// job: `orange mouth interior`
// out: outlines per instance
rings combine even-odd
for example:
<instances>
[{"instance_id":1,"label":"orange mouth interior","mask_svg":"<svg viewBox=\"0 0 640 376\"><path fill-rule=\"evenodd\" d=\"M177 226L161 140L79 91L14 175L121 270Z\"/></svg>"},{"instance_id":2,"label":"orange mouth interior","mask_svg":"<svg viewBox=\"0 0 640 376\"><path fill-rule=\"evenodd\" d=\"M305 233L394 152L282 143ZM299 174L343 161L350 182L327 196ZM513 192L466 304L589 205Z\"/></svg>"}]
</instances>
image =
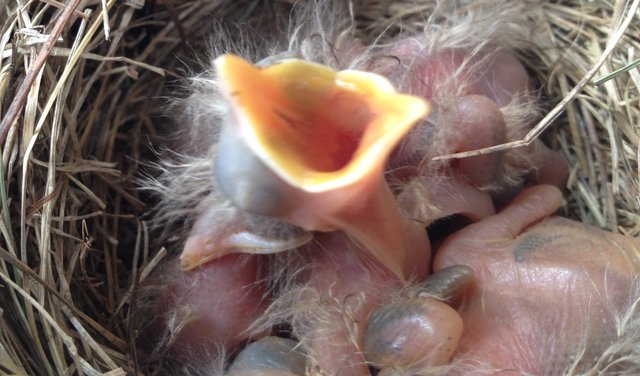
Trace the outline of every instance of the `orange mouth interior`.
<instances>
[{"instance_id":1,"label":"orange mouth interior","mask_svg":"<svg viewBox=\"0 0 640 376\"><path fill-rule=\"evenodd\" d=\"M237 118L242 135L251 148L274 172L291 185L309 192L321 192L353 184L384 164L391 150L408 131L415 122L426 115L429 109L425 100L412 96L397 94L388 81L381 76L359 71L333 71L327 67L298 60L287 60L265 68L256 67L234 55L224 55L215 61L224 91L232 103L232 115Z\"/></svg>"}]
</instances>

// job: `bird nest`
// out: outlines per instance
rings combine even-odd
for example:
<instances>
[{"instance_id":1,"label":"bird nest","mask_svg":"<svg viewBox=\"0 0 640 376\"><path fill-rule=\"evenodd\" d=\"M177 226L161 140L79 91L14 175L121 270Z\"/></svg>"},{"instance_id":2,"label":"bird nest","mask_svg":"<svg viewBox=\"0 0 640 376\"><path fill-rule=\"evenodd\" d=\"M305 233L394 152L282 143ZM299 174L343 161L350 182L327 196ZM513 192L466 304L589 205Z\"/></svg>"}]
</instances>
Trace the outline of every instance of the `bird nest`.
<instances>
[{"instance_id":1,"label":"bird nest","mask_svg":"<svg viewBox=\"0 0 640 376\"><path fill-rule=\"evenodd\" d=\"M3 158L0 169L0 374L130 374L163 372L139 368L143 350L136 349L136 333L132 318L137 287L172 252L155 244L145 214L154 206L154 199L135 186L145 167L157 159L155 148L162 145L167 124L156 107L178 82L191 74L185 67L209 57L195 54L214 20L257 26L262 2L254 0L233 1L191 0L148 2L141 0L67 1L66 5L55 0L0 0L0 142ZM631 236L640 235L638 160L639 156L640 80L638 53L640 46L640 19L632 22L640 0L611 2L543 1L540 12L530 15L537 26L523 50L527 66L541 84L546 114L536 129L549 145L563 151L571 166L565 214L598 227ZM417 32L437 0L357 1L353 7L360 37L367 39L384 33ZM284 8L294 1L279 0Z\"/></svg>"}]
</instances>

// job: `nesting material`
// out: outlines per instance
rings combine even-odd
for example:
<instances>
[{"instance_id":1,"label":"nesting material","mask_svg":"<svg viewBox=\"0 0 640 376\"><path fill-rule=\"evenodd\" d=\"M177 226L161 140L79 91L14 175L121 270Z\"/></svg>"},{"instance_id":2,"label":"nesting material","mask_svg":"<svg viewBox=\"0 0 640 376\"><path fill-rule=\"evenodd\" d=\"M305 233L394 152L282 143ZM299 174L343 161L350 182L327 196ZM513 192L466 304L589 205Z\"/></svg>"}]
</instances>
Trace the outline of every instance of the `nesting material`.
<instances>
[{"instance_id":1,"label":"nesting material","mask_svg":"<svg viewBox=\"0 0 640 376\"><path fill-rule=\"evenodd\" d=\"M60 2L4 0L0 2L0 140L2 147L0 198L0 374L163 374L163 363L140 369L147 354L135 346L137 335L131 318L136 309L136 289L174 250L179 238L163 236L159 245L149 231L149 218L142 216L154 207L153 195L137 189L136 180L150 170L144 168L155 161L158 149L168 146L182 153L205 150L182 150L174 141L161 138L171 131L158 108L169 93L180 93L179 82L192 75L187 67L208 67L207 56L198 52L216 45L216 34L203 44L213 19L220 23L235 21L259 28L264 19L260 2L251 0L233 1L171 1L148 3L138 0L119 2L114 0L88 1L72 11ZM571 0L562 2L542 2L540 11L529 16L536 25L520 52L522 60L539 80L546 110L556 120L540 137L564 152L572 167L568 188L566 215L611 231L633 236L640 235L639 165L640 71L631 66L639 60L640 30L637 9L639 1L591 2ZM425 0L354 2L353 7L360 37L371 42L384 33L418 33L424 23L446 13L450 2ZM181 197L176 207L196 207L203 192L193 192ZM205 178L207 171L194 167L193 178ZM274 2L285 11L293 1L281 0ZM488 2L461 1L470 9ZM45 49L56 28L61 34ZM593 78L582 81L593 70Z\"/></svg>"}]
</instances>

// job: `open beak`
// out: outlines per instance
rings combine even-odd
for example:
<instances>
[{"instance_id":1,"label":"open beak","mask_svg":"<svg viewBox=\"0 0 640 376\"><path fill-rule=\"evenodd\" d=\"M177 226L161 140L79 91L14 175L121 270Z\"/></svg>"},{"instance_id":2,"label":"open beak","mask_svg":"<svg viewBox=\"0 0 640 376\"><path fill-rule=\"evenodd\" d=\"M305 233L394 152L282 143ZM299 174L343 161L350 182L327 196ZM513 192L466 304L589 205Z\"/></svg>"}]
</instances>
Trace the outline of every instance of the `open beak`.
<instances>
[{"instance_id":1,"label":"open beak","mask_svg":"<svg viewBox=\"0 0 640 376\"><path fill-rule=\"evenodd\" d=\"M384 179L384 167L391 151L415 123L429 112L428 103L423 99L397 93L385 78L371 73L349 70L336 72L324 66L297 60L284 60L268 67L257 67L233 55L224 55L215 60L219 84L230 106L229 116L222 129L216 159L216 178L223 193L240 208L246 211L278 218L311 231L342 230L358 242L365 252L404 280L426 274L430 255L429 244L424 227L403 218Z\"/></svg>"}]
</instances>

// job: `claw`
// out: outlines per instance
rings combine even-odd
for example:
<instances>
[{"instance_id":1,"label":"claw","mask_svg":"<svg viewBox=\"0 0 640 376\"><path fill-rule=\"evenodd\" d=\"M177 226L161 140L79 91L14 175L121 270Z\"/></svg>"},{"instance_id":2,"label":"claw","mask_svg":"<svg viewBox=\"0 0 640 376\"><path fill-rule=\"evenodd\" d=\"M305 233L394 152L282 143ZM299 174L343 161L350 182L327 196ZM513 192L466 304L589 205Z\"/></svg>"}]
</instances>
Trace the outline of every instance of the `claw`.
<instances>
[{"instance_id":1,"label":"claw","mask_svg":"<svg viewBox=\"0 0 640 376\"><path fill-rule=\"evenodd\" d=\"M333 71L327 67L298 60L285 60L265 68L256 67L233 55L224 55L215 61L222 92L230 103L229 116L222 129L215 162L215 175L222 192L240 208L248 212L275 217L311 231L343 230L361 245L364 250L402 279L425 275L429 257L429 246L423 226L402 218L383 176L384 166L391 151L412 126L429 112L429 104L423 99L397 93L386 79L378 75L357 71Z\"/></svg>"}]
</instances>

